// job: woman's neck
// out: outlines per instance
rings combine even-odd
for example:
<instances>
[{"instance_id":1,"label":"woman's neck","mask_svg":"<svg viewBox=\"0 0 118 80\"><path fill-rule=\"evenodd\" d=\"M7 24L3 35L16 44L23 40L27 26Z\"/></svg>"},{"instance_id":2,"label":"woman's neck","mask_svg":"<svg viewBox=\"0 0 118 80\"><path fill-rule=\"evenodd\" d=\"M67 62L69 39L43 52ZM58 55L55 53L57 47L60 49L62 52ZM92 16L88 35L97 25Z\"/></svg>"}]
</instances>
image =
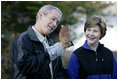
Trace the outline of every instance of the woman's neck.
<instances>
[{"instance_id":1,"label":"woman's neck","mask_svg":"<svg viewBox=\"0 0 118 80\"><path fill-rule=\"evenodd\" d=\"M93 51L94 49L95 53L98 47L98 43L94 44L88 44L92 49Z\"/></svg>"}]
</instances>

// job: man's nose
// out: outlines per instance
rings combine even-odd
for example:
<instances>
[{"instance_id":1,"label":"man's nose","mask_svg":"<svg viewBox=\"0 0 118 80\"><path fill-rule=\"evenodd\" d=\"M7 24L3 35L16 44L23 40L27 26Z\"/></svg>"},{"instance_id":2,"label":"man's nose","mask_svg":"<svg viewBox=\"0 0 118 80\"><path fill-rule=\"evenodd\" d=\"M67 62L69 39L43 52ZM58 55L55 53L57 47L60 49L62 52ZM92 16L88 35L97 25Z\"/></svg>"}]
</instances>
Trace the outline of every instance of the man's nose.
<instances>
[{"instance_id":1,"label":"man's nose","mask_svg":"<svg viewBox=\"0 0 118 80\"><path fill-rule=\"evenodd\" d=\"M55 21L53 21L53 26L56 27L57 26L57 22Z\"/></svg>"}]
</instances>

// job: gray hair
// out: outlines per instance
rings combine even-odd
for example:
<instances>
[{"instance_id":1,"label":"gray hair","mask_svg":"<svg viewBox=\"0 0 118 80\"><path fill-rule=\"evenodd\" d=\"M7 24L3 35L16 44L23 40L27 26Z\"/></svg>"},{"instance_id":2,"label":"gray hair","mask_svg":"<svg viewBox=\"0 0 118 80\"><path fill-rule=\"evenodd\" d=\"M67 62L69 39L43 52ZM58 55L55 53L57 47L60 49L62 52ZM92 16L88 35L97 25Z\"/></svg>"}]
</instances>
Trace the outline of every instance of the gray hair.
<instances>
[{"instance_id":1,"label":"gray hair","mask_svg":"<svg viewBox=\"0 0 118 80\"><path fill-rule=\"evenodd\" d=\"M60 9L52 5L44 5L44 6L40 8L36 16L36 22L39 16L39 13L42 12L43 12L44 15L46 15L51 12L52 9L54 9L58 11L61 15L62 17L62 13Z\"/></svg>"}]
</instances>

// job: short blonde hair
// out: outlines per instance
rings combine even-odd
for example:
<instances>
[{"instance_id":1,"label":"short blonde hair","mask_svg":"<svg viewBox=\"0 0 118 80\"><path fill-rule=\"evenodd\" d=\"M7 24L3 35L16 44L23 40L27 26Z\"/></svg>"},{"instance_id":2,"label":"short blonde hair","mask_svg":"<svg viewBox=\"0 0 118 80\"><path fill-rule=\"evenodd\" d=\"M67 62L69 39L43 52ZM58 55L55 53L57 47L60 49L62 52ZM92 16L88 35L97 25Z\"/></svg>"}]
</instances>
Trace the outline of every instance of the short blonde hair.
<instances>
[{"instance_id":1,"label":"short blonde hair","mask_svg":"<svg viewBox=\"0 0 118 80\"><path fill-rule=\"evenodd\" d=\"M95 16L92 16L86 20L84 28L84 32L85 32L87 28L94 27L96 25L98 25L99 26L101 31L101 35L100 39L104 37L106 33L107 28L106 30L106 28L107 26L103 17L101 16L93 15Z\"/></svg>"}]
</instances>

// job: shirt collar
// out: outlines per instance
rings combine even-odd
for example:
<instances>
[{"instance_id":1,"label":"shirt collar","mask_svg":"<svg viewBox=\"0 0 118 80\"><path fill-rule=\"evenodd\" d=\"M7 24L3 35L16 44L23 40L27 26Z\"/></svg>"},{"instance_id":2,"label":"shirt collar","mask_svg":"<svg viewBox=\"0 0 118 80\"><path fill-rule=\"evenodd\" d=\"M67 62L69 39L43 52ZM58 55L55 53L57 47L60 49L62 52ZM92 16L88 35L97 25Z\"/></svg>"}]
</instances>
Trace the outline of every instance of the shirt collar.
<instances>
[{"instance_id":1,"label":"shirt collar","mask_svg":"<svg viewBox=\"0 0 118 80\"><path fill-rule=\"evenodd\" d=\"M44 36L40 34L40 31L39 33L33 25L32 28L36 34L36 35L40 41L41 42L45 41L46 40L46 36L45 38Z\"/></svg>"},{"instance_id":2,"label":"shirt collar","mask_svg":"<svg viewBox=\"0 0 118 80\"><path fill-rule=\"evenodd\" d=\"M87 39L83 45L84 48L87 49L92 50L92 49L87 43ZM99 42L98 47L99 49L100 46L104 47L104 45Z\"/></svg>"},{"instance_id":3,"label":"shirt collar","mask_svg":"<svg viewBox=\"0 0 118 80\"><path fill-rule=\"evenodd\" d=\"M86 40L83 46L85 49L93 50L92 49L87 43L87 40Z\"/></svg>"}]
</instances>

